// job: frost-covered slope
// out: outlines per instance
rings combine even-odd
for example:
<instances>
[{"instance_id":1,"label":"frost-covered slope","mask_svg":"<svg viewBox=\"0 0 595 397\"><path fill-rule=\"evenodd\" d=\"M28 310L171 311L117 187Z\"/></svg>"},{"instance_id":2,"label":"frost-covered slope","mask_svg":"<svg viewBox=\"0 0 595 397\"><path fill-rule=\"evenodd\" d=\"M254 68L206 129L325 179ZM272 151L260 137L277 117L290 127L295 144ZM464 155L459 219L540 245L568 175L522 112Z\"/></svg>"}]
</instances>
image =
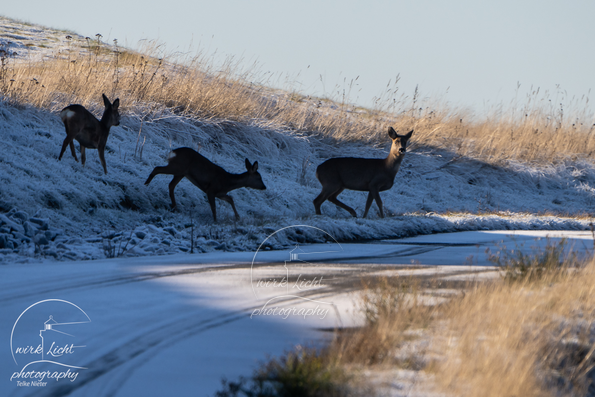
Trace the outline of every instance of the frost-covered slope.
<instances>
[{"instance_id":1,"label":"frost-covered slope","mask_svg":"<svg viewBox=\"0 0 595 397\"><path fill-rule=\"evenodd\" d=\"M531 215L544 213L572 215L592 213L594 204L595 166L585 161L546 167L511 164L502 168L428 148L408 153L393 188L381 194L388 218L379 220L374 207L368 219L353 219L344 211L327 202L322 206L324 216L315 216L312 201L320 191L314 168L325 159L335 156L385 157L388 148L381 149L359 144L336 142L255 125L242 125L229 122L207 123L167 113L153 113L142 120L123 104L122 125L112 128L106 152L108 175L104 175L95 150L88 151L86 168L74 161L68 150L60 163L57 158L65 133L58 115L43 110L0 103L0 139L3 143L0 155L0 243L4 245L0 255L6 261L41 255L63 258L92 258L122 254L135 255L189 251L193 232L198 251L253 249L272 231L288 225L306 224L322 228L341 240L370 239L449 231L491 228L544 228L575 229L588 227L589 218L577 219ZM166 164L166 157L170 150L181 146L192 147L230 172L244 172L244 158L258 162L267 190L238 189L232 193L242 220L236 223L229 205L218 200L219 223L214 225L205 195L185 179L176 190L179 212L170 212L167 186L172 177L160 174L147 188L144 182L154 166ZM367 193L346 191L340 197L361 216ZM300 241L319 241L323 237L304 230L303 234L283 237ZM280 236L272 245L289 243ZM102 109L99 105L91 111L100 116Z\"/></svg>"},{"instance_id":2,"label":"frost-covered slope","mask_svg":"<svg viewBox=\"0 0 595 397\"><path fill-rule=\"evenodd\" d=\"M104 176L95 150L88 151L86 168L74 161L68 149L60 163L57 159L65 134L64 127L58 116L61 106L56 105L49 111L0 102L0 261L9 262L43 256L61 259L87 259L107 256L155 254L191 251L194 240L195 251L255 249L271 232L288 225L305 224L324 229L339 240L358 240L452 231L497 228L585 229L591 220L584 215L593 214L595 189L595 166L588 160L542 167L510 163L503 168L427 147L408 153L393 188L381 194L388 218L378 219L374 204L369 219L353 219L344 211L327 202L322 206L324 216L315 216L312 201L321 190L315 175L316 165L333 156L386 157L390 140L386 138L386 148L376 148L364 144L348 143L273 128L265 122L254 121L249 126L227 121L207 122L157 110L149 103L132 108L122 100L122 124L111 129L106 155L109 174ZM232 193L242 220L236 224L229 204L218 201L219 224L214 224L205 195L185 179L176 188L179 212L171 213L167 186L172 177L159 174L148 187L143 184L154 166L165 165L169 150L188 145L231 172L244 172L244 158L258 162L267 190L238 189ZM86 42L83 37L71 41L65 37L76 34L23 23L0 17L0 49L12 57L34 60L59 52L68 54L74 42ZM288 244L292 241L322 241L324 236L303 228L300 233L289 232L268 241L272 247ZM367 193L346 191L339 197L362 214ZM100 97L90 110L99 117L104 109Z\"/></svg>"},{"instance_id":3,"label":"frost-covered slope","mask_svg":"<svg viewBox=\"0 0 595 397\"><path fill-rule=\"evenodd\" d=\"M73 47L72 40L75 36L78 42L85 42L85 38L72 32L54 29L32 24L25 23L4 17L0 16L0 51L4 51L8 56L22 59L25 58L36 60L41 60L47 57L55 56L56 51L60 51L67 52L67 49ZM77 48L77 51L87 51L83 48Z\"/></svg>"}]
</instances>

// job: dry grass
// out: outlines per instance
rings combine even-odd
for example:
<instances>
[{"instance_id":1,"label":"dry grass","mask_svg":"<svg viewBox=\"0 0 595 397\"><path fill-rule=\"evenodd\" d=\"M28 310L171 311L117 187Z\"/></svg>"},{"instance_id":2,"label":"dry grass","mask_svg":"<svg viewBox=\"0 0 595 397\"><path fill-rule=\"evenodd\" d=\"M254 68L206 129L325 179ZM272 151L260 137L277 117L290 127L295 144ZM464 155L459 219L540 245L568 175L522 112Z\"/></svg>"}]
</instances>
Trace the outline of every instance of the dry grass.
<instances>
[{"instance_id":1,"label":"dry grass","mask_svg":"<svg viewBox=\"0 0 595 397\"><path fill-rule=\"evenodd\" d=\"M220 65L215 66L213 61L201 54L189 59L174 60L153 55L159 52L158 46L147 46L142 52L122 51L117 47L103 45L100 50L94 50L98 45L92 41L80 50L59 54L52 60L35 63L6 61L0 76L0 91L6 99L16 104L28 104L56 111L71 103L79 103L90 108L99 104L102 93L106 93L110 98L119 97L125 109L151 117L163 109L170 109L173 113L204 119L231 120L246 123L268 124L283 129L329 134L340 131L346 136L362 136L362 132L369 122L348 114L346 106L336 109L326 106L321 110L314 101L305 101L303 96L267 88L251 70L242 70L239 64L231 59Z\"/></svg>"},{"instance_id":2,"label":"dry grass","mask_svg":"<svg viewBox=\"0 0 595 397\"><path fill-rule=\"evenodd\" d=\"M373 283L365 283L360 308L366 319L366 326L357 329L340 332L331 345L328 353L338 362L345 364L376 365L384 365L403 364L396 361L394 353L396 349L411 338L409 331L427 327L430 323L436 307L424 304L420 296L420 284L418 280L411 278L404 279L398 278L391 279L382 278Z\"/></svg>"},{"instance_id":3,"label":"dry grass","mask_svg":"<svg viewBox=\"0 0 595 397\"><path fill-rule=\"evenodd\" d=\"M155 117L165 108L176 114L205 119L231 120L244 123L257 123L336 139L384 144L387 126L391 125L402 132L415 128L413 149L428 146L448 149L460 156L469 156L493 162L509 160L537 161L543 163L580 158L588 158L595 152L594 117L588 110L588 98L570 102L568 109L558 104L568 102L556 96L551 102L548 93L540 94L538 89L523 104L513 101L508 109L497 108L484 117L474 117L470 111L453 108L439 100L421 98L417 89L411 97L400 93L397 86L398 80L377 97L374 109L364 109L351 105L345 92L334 100L315 98L270 88L255 69L244 69L232 59L218 65L203 53L191 58L166 56L158 45L150 44L138 52L126 50L95 40L89 39L66 47L52 59L41 62L19 61L3 58L0 73L0 92L4 98L16 104L29 104L56 111L71 103L80 103L93 109L101 109L100 96L105 92L110 98L120 97L124 108L143 117Z\"/></svg>"},{"instance_id":4,"label":"dry grass","mask_svg":"<svg viewBox=\"0 0 595 397\"><path fill-rule=\"evenodd\" d=\"M594 344L593 336L595 316L595 264L591 263L583 269L575 272L556 271L536 282L514 283L501 283L480 286L466 294L464 298L451 303L443 312L445 322L439 344L445 358L436 364L435 370L440 384L444 389L456 395L511 396L537 396L556 395L557 391L566 394L584 395L590 386Z\"/></svg>"},{"instance_id":5,"label":"dry grass","mask_svg":"<svg viewBox=\"0 0 595 397\"><path fill-rule=\"evenodd\" d=\"M272 359L256 371L251 384L245 380L227 384L223 395L237 395L229 393L237 389L250 396L248 391L263 390L263 380L277 386L278 395L347 395L361 391L362 395L373 395L375 386L358 373L385 373L394 367L426 372L434 385L422 384L423 390L450 396L574 396L595 395L595 299L595 264L592 260L578 267L575 257L558 254L559 244L553 244L550 249L532 254L508 266L523 268L528 262L541 269L488 282L470 282L465 290L449 299L431 302L427 300L429 289L439 285L413 278L383 278L364 285L360 309L366 320L365 326L355 329L339 331L333 341L324 349L305 349L300 347L278 359Z\"/></svg>"},{"instance_id":6,"label":"dry grass","mask_svg":"<svg viewBox=\"0 0 595 397\"><path fill-rule=\"evenodd\" d=\"M474 284L461 295L444 303L428 306L420 299L422 291L412 279L396 287L389 284L386 279L364 289L362 309L367 321L365 326L353 332L340 334L329 352L334 357L345 365L356 364L368 366L386 365L426 371L434 374L437 392L455 396L541 396L594 394L595 342L595 261L577 268L576 257L562 255L560 244L553 244L543 251L519 259L519 255L501 254L499 260L511 259L500 281ZM421 350L408 351L411 357L404 361L399 351L412 339L412 335L422 335L431 345Z\"/></svg>"}]
</instances>

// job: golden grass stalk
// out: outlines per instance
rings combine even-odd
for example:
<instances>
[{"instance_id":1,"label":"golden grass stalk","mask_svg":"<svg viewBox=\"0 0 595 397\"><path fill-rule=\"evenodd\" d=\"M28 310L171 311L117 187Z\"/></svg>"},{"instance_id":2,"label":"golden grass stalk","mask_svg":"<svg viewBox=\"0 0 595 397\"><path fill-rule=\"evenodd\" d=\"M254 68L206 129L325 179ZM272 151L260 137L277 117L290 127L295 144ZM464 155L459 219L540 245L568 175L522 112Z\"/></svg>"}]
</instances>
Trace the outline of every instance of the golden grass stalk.
<instances>
[{"instance_id":1,"label":"golden grass stalk","mask_svg":"<svg viewBox=\"0 0 595 397\"><path fill-rule=\"evenodd\" d=\"M526 272L524 279L503 278L500 282L479 285L466 293L463 298L454 300L441 309L442 324L434 330L435 347L441 356L434 368L439 386L446 392L463 396L544 396L561 394L582 395L588 389L594 361L592 356L595 345L592 335L595 322L595 264L592 260L583 268L576 268L576 257L570 256L559 266L543 266L540 272ZM546 252L541 259L548 261L551 255Z\"/></svg>"},{"instance_id":2,"label":"golden grass stalk","mask_svg":"<svg viewBox=\"0 0 595 397\"><path fill-rule=\"evenodd\" d=\"M392 279L382 278L374 282L365 283L361 297L360 308L366 319L366 323L362 328L340 332L329 348L328 353L338 362L345 364L384 365L392 365L396 363L395 352L400 346L411 338L408 331L424 328L429 325L436 310L436 306L426 305L420 297L420 281L413 278L402 279L398 278Z\"/></svg>"},{"instance_id":3,"label":"golden grass stalk","mask_svg":"<svg viewBox=\"0 0 595 397\"><path fill-rule=\"evenodd\" d=\"M503 277L494 281L469 284L462 294L445 302L432 305L422 298L429 292L413 279L381 279L375 284L367 284L362 295L361 308L367 323L359 329L340 332L327 351L332 362L369 367L388 366L422 370L433 373L434 387L441 394L459 396L531 396L584 395L591 386L595 364L595 264L592 260L579 266L574 255L562 256L561 244L548 244L549 250L528 255L520 261L518 255L500 255L500 260L511 259L508 270L502 273ZM417 338L431 342L419 350L411 350L411 343L406 352L411 356L403 358L402 349ZM526 266L536 267L536 271L515 272L515 277L507 276L513 267L526 270Z\"/></svg>"},{"instance_id":4,"label":"golden grass stalk","mask_svg":"<svg viewBox=\"0 0 595 397\"><path fill-rule=\"evenodd\" d=\"M338 102L322 98L315 98L267 87L256 71L242 68L239 62L229 59L218 65L203 53L184 59L164 55L161 46L150 43L137 52L89 39L80 43L74 43L50 59L42 61L19 61L3 58L0 73L0 95L15 104L28 104L56 111L71 103L79 103L94 110L101 108L101 94L106 93L110 98L120 97L124 110L143 116L153 116L166 108L175 114L204 119L230 120L242 123L255 123L280 129L318 135L341 141L360 141L382 145L386 143L386 131L389 124L402 133L415 128L412 149L429 146L453 151L456 155L479 158L494 163L511 160L534 161L545 164L568 159L589 158L595 153L594 118L588 107L588 98L571 102L567 110L561 105L553 106L548 93L540 94L537 89L520 106L515 100L507 110L497 106L484 117L476 117L468 110L455 108L438 99L420 98L418 90L410 97L400 94L397 88L389 87L379 96L372 110L349 105L349 99L344 97Z\"/></svg>"},{"instance_id":5,"label":"golden grass stalk","mask_svg":"<svg viewBox=\"0 0 595 397\"><path fill-rule=\"evenodd\" d=\"M589 325L593 322L592 308L595 301L587 294L592 294L595 273L591 264L580 276L568 274L566 278L550 285L540 283L521 287L517 284L500 284L479 287L451 305L443 314L447 324L440 342L444 359L438 363L435 369L439 383L446 391L465 396L535 396L554 395L557 387L582 391L588 386L585 376L580 369L589 365L585 359L568 359L579 352L567 351L564 347L571 335L577 337L582 349L590 343L576 321L578 312L589 312Z\"/></svg>"}]
</instances>

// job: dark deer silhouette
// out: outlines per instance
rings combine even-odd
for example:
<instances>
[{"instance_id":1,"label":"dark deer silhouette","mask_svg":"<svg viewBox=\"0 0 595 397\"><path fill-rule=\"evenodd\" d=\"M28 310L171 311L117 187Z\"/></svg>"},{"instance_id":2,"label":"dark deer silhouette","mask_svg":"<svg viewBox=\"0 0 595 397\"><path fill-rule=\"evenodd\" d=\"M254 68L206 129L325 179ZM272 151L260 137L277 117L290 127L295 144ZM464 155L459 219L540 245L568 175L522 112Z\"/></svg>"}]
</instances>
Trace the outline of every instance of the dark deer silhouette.
<instances>
[{"instance_id":1,"label":"dark deer silhouette","mask_svg":"<svg viewBox=\"0 0 595 397\"><path fill-rule=\"evenodd\" d=\"M169 193L172 203L172 209L176 208L174 190L177 184L185 177L193 184L206 193L215 222L217 221L215 199L218 198L229 203L234 211L236 220L240 219L233 200L227 193L233 190L244 187L263 190L266 188L258 171L258 161L253 164L246 158L245 163L247 171L241 174L233 174L226 171L221 167L215 164L191 148L183 147L172 151L168 158L168 165L163 167L155 167L146 181L145 185L149 184L157 174L168 174L174 176L169 185Z\"/></svg>"},{"instance_id":2,"label":"dark deer silhouette","mask_svg":"<svg viewBox=\"0 0 595 397\"><path fill-rule=\"evenodd\" d=\"M316 176L322 185L322 190L319 196L314 199L316 214L321 215L321 204L327 199L334 204L348 211L353 217L357 216L355 210L336 198L345 189L369 192L363 217L367 217L368 212L373 200L377 202L380 217L384 217L382 203L379 192L387 190L393 186L395 177L405 156L407 143L412 134L413 130L405 135L398 135L393 128L389 126L388 133L393 142L388 157L384 159L350 158L333 158L326 161L319 166L316 171Z\"/></svg>"},{"instance_id":3,"label":"dark deer silhouette","mask_svg":"<svg viewBox=\"0 0 595 397\"><path fill-rule=\"evenodd\" d=\"M99 120L83 106L78 104L70 105L61 111L60 116L65 126L67 136L64 140L59 157L60 161L68 145L70 145L71 152L76 161L78 162L73 141L75 139L80 143L81 162L84 167L86 161L85 148L97 149L101 163L104 169L105 174L107 174L107 169L104 155L105 149L111 126L117 126L120 122L120 116L118 111L119 105L119 99L116 99L112 104L103 93L103 98L105 109L101 120Z\"/></svg>"}]
</instances>

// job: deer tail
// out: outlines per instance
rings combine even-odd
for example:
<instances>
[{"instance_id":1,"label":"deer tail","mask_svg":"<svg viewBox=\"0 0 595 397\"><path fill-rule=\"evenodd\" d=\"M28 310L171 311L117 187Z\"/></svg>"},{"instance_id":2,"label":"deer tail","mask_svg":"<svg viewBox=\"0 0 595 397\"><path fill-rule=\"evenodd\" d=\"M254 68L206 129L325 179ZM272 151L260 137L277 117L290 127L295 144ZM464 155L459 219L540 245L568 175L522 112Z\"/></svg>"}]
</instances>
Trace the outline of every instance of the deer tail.
<instances>
[{"instance_id":1,"label":"deer tail","mask_svg":"<svg viewBox=\"0 0 595 397\"><path fill-rule=\"evenodd\" d=\"M170 152L169 153L167 157L167 159L168 163L172 161L176 156L175 150Z\"/></svg>"},{"instance_id":2,"label":"deer tail","mask_svg":"<svg viewBox=\"0 0 595 397\"><path fill-rule=\"evenodd\" d=\"M64 108L60 113L60 117L63 122L67 122L65 121L70 118L74 115L75 115L75 112L67 108Z\"/></svg>"}]
</instances>

